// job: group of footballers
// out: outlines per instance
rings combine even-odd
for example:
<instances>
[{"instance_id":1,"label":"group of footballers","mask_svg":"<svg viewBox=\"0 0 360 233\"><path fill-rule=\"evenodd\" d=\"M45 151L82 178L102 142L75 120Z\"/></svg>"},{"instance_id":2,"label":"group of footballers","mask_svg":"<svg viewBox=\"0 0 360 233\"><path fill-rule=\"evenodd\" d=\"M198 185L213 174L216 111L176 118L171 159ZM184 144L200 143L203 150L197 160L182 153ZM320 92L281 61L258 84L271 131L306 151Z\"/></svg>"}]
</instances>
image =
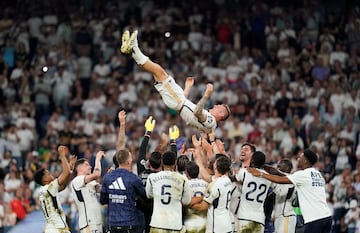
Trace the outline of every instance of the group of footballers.
<instances>
[{"instance_id":1,"label":"group of footballers","mask_svg":"<svg viewBox=\"0 0 360 233\"><path fill-rule=\"evenodd\" d=\"M168 107L177 111L187 124L197 128L201 133L201 137L192 136L193 147L177 152L175 141L179 135L179 130L176 126L169 128L170 150L167 149L167 136L163 137L162 145L146 159L146 147L155 126L155 120L150 117L145 122L146 132L140 147L137 166L139 177L132 172L132 156L130 151L125 148L125 123L126 113L122 110L118 115L120 126L117 152L114 156L115 169L106 173L102 179L101 189L96 181L101 175L101 159L104 155L103 151L97 152L93 173L88 161L71 156L68 163L69 150L61 145L58 150L62 163L62 174L56 179L45 169L38 170L33 179L42 186L39 198L46 221L45 232L70 232L57 194L69 184L70 171L75 172L76 176L70 183L79 213L79 224L80 232L102 233L103 227L100 204L106 204L108 208L107 230L112 233L147 232L157 233L186 232L226 233L233 232L243 233L247 232L258 233L265 231L265 204L271 193L275 194L274 220L275 224L275 232L295 232L297 220L293 204L297 199L305 222L304 233L330 232L331 224L331 214L326 202L324 177L312 166L319 160L315 153L307 149L300 154L298 160L298 171L292 173L292 163L285 159L280 162L277 169L265 165L265 155L251 144L246 143L242 145L240 156L242 164L238 171L234 171L221 140L215 139L214 130L218 122L227 119L231 113L227 104L216 105L210 110L204 110L205 104L212 94L213 88L212 84L208 84L205 93L196 105L186 98L194 82L193 78L187 78L184 90L175 81L162 67L143 54L138 45L137 32L125 31L122 37L121 53L130 54L138 65L153 75L155 80L155 87ZM100 201L97 195L100 191Z\"/></svg>"}]
</instances>

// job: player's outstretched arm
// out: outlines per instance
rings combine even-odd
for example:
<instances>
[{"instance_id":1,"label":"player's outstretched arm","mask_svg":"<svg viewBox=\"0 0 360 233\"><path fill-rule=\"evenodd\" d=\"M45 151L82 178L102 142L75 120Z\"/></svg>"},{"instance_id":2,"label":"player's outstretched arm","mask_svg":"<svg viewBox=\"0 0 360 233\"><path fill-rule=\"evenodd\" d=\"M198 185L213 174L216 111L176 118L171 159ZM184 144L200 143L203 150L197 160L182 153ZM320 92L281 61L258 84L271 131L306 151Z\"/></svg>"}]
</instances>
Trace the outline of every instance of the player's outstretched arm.
<instances>
[{"instance_id":1,"label":"player's outstretched arm","mask_svg":"<svg viewBox=\"0 0 360 233\"><path fill-rule=\"evenodd\" d=\"M62 191L66 187L70 180L70 176L71 172L74 168L75 162L77 158L76 156L71 156L70 158L70 162L68 162L67 157L69 154L69 150L66 146L60 145L58 148L58 153L61 160L62 167L62 171L58 178L59 187L59 191Z\"/></svg>"},{"instance_id":2,"label":"player's outstretched arm","mask_svg":"<svg viewBox=\"0 0 360 233\"><path fill-rule=\"evenodd\" d=\"M205 104L210 97L213 91L213 85L211 84L207 84L207 87L205 92L203 96L197 104L194 110L194 114L198 119L201 123L202 122L206 121L206 116L207 115L203 114L203 111Z\"/></svg>"},{"instance_id":3,"label":"player's outstretched arm","mask_svg":"<svg viewBox=\"0 0 360 233\"><path fill-rule=\"evenodd\" d=\"M196 135L193 135L192 138L192 142L195 148L194 153L193 151L194 160L199 167L199 173L201 178L208 182L211 182L211 175L207 169L205 164L209 161L205 155L203 155L203 150L201 145L201 141L197 139Z\"/></svg>"},{"instance_id":4,"label":"player's outstretched arm","mask_svg":"<svg viewBox=\"0 0 360 233\"><path fill-rule=\"evenodd\" d=\"M187 99L189 95L191 89L194 84L194 78L192 77L188 77L185 82L184 94Z\"/></svg>"},{"instance_id":5,"label":"player's outstretched arm","mask_svg":"<svg viewBox=\"0 0 360 233\"><path fill-rule=\"evenodd\" d=\"M96 155L95 162L95 166L92 174L85 176L85 185L93 180L95 180L101 176L101 159L106 156L104 151L98 151Z\"/></svg>"},{"instance_id":6,"label":"player's outstretched arm","mask_svg":"<svg viewBox=\"0 0 360 233\"><path fill-rule=\"evenodd\" d=\"M122 110L118 113L119 127L118 138L117 149L118 150L123 149L125 148L126 138L125 134L126 118L126 111Z\"/></svg>"},{"instance_id":7,"label":"player's outstretched arm","mask_svg":"<svg viewBox=\"0 0 360 233\"><path fill-rule=\"evenodd\" d=\"M170 147L170 150L177 154L177 146L176 141L179 137L180 136L180 132L179 128L175 125L169 128Z\"/></svg>"},{"instance_id":8,"label":"player's outstretched arm","mask_svg":"<svg viewBox=\"0 0 360 233\"><path fill-rule=\"evenodd\" d=\"M249 167L247 170L253 175L259 177L263 177L263 178L275 183L284 184L292 184L292 182L286 177L288 176L283 176L273 175L266 173L262 172L255 168Z\"/></svg>"},{"instance_id":9,"label":"player's outstretched arm","mask_svg":"<svg viewBox=\"0 0 360 233\"><path fill-rule=\"evenodd\" d=\"M138 156L138 160L137 164L138 170L138 174L139 174L146 169L144 167L141 162L146 160L147 147L152 133L154 129L156 124L156 120L151 116L149 116L145 122L144 126L145 128L145 133L140 145Z\"/></svg>"}]
</instances>

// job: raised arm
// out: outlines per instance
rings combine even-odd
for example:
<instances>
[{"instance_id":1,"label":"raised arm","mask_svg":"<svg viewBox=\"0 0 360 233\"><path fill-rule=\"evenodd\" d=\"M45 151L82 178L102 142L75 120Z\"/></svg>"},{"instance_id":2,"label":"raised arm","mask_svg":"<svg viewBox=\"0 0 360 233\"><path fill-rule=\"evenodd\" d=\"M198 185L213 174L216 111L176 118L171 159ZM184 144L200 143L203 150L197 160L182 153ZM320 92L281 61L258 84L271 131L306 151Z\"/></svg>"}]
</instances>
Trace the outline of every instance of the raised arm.
<instances>
[{"instance_id":1,"label":"raised arm","mask_svg":"<svg viewBox=\"0 0 360 233\"><path fill-rule=\"evenodd\" d=\"M61 145L58 147L58 151L60 158L62 166L62 171L58 178L59 187L59 191L62 191L66 187L70 180L70 175L74 167L77 156L71 156L70 158L70 162L68 162L67 157L69 153L69 149L65 146Z\"/></svg>"},{"instance_id":2,"label":"raised arm","mask_svg":"<svg viewBox=\"0 0 360 233\"><path fill-rule=\"evenodd\" d=\"M100 151L96 153L95 166L92 174L85 176L85 185L93 180L95 180L101 176L101 159L105 156L105 152L104 151Z\"/></svg>"},{"instance_id":3,"label":"raised arm","mask_svg":"<svg viewBox=\"0 0 360 233\"><path fill-rule=\"evenodd\" d=\"M118 113L119 125L120 125L119 128L118 137L117 150L124 149L125 147L125 142L126 138L125 134L126 114L127 113L123 110Z\"/></svg>"},{"instance_id":4,"label":"raised arm","mask_svg":"<svg viewBox=\"0 0 360 233\"><path fill-rule=\"evenodd\" d=\"M193 151L194 159L194 160L199 167L199 173L201 178L208 182L211 182L211 175L207 169L204 164L205 163L209 160L207 158L204 154L203 156L203 150L201 146L201 141L196 138L196 135L193 135L192 138L192 142L195 148L194 153Z\"/></svg>"},{"instance_id":5,"label":"raised arm","mask_svg":"<svg viewBox=\"0 0 360 233\"><path fill-rule=\"evenodd\" d=\"M194 78L192 77L188 77L185 82L184 94L187 99L189 95L191 89L194 84Z\"/></svg>"},{"instance_id":6,"label":"raised arm","mask_svg":"<svg viewBox=\"0 0 360 233\"><path fill-rule=\"evenodd\" d=\"M174 126L169 128L170 147L170 150L174 152L176 155L177 153L177 148L176 141L179 137L180 133L179 129L175 124Z\"/></svg>"},{"instance_id":7,"label":"raised arm","mask_svg":"<svg viewBox=\"0 0 360 233\"><path fill-rule=\"evenodd\" d=\"M205 104L210 97L213 91L213 85L211 84L207 84L207 87L205 92L203 96L197 104L195 109L194 110L194 114L198 119L201 123L202 122L206 121L206 116L207 115L203 114L203 111Z\"/></svg>"},{"instance_id":8,"label":"raised arm","mask_svg":"<svg viewBox=\"0 0 360 233\"><path fill-rule=\"evenodd\" d=\"M156 122L152 117L153 116L149 116L147 120L145 122L145 134L140 145L138 156L138 160L137 164L138 174L139 174L146 169L145 168L142 164L142 160L146 160L147 147L153 130L154 130Z\"/></svg>"}]
</instances>

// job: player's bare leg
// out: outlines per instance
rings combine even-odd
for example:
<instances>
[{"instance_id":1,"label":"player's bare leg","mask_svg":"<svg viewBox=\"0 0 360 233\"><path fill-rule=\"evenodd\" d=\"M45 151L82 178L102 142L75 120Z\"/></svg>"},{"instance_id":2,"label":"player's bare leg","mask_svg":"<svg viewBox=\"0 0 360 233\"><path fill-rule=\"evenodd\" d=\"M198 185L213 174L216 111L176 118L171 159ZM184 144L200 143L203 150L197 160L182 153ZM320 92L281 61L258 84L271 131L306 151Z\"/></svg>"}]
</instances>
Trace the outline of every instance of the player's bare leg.
<instances>
[{"instance_id":1,"label":"player's bare leg","mask_svg":"<svg viewBox=\"0 0 360 233\"><path fill-rule=\"evenodd\" d=\"M139 48L137 38L138 32L136 29L130 36L127 40L127 37L128 31L124 31L122 38L121 52L122 52L126 54L131 54L136 63L140 66L145 70L153 74L155 81L160 82L165 81L168 77L168 75L166 71L158 64L153 62L145 55L142 52Z\"/></svg>"}]
</instances>

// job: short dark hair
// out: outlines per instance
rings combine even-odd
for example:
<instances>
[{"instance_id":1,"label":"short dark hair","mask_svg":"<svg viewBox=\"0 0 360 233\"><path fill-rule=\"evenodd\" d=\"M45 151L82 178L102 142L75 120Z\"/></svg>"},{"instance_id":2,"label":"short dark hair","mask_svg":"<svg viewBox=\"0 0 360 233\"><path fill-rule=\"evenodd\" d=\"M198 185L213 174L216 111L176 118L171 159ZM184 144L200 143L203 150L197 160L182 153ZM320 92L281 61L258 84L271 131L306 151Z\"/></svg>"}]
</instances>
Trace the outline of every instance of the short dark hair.
<instances>
[{"instance_id":1,"label":"short dark hair","mask_svg":"<svg viewBox=\"0 0 360 233\"><path fill-rule=\"evenodd\" d=\"M186 164L190 161L187 155L183 154L184 155L180 155L177 159L176 162L177 167L177 171L181 173L185 171L186 169Z\"/></svg>"},{"instance_id":2,"label":"short dark hair","mask_svg":"<svg viewBox=\"0 0 360 233\"><path fill-rule=\"evenodd\" d=\"M130 155L130 151L129 150L125 148L126 149L122 149L116 152L115 157L116 155L116 159L119 165L125 164L125 163L128 159Z\"/></svg>"},{"instance_id":3,"label":"short dark hair","mask_svg":"<svg viewBox=\"0 0 360 233\"><path fill-rule=\"evenodd\" d=\"M256 148L254 144L247 142L243 144L242 144L241 148L246 147L244 146L249 146L252 152L254 153L256 150Z\"/></svg>"},{"instance_id":4,"label":"short dark hair","mask_svg":"<svg viewBox=\"0 0 360 233\"><path fill-rule=\"evenodd\" d=\"M77 174L77 167L82 164L86 162L88 160L84 158L80 158L82 159L78 159L75 163L73 173L74 171L74 176L78 175Z\"/></svg>"},{"instance_id":5,"label":"short dark hair","mask_svg":"<svg viewBox=\"0 0 360 233\"><path fill-rule=\"evenodd\" d=\"M161 164L161 153L156 151L155 151L150 154L149 163L152 168L156 169L160 168Z\"/></svg>"},{"instance_id":6,"label":"short dark hair","mask_svg":"<svg viewBox=\"0 0 360 233\"><path fill-rule=\"evenodd\" d=\"M293 166L291 160L287 159L284 159L280 160L280 161L277 166L279 170L283 172L290 173L293 168Z\"/></svg>"},{"instance_id":7,"label":"short dark hair","mask_svg":"<svg viewBox=\"0 0 360 233\"><path fill-rule=\"evenodd\" d=\"M186 165L186 167L185 168L187 173L189 177L193 179L198 178L199 172L199 166L195 163L197 162L191 161L189 161Z\"/></svg>"},{"instance_id":8,"label":"short dark hair","mask_svg":"<svg viewBox=\"0 0 360 233\"><path fill-rule=\"evenodd\" d=\"M265 154L263 152L259 151L255 151L252 156L250 164L254 167L257 168L262 168L264 166L265 162Z\"/></svg>"},{"instance_id":9,"label":"short dark hair","mask_svg":"<svg viewBox=\"0 0 360 233\"><path fill-rule=\"evenodd\" d=\"M318 157L316 153L309 149L305 149L303 153L304 156L308 161L311 165L313 165L318 161Z\"/></svg>"},{"instance_id":10,"label":"short dark hair","mask_svg":"<svg viewBox=\"0 0 360 233\"><path fill-rule=\"evenodd\" d=\"M215 160L217 169L220 174L225 174L230 171L231 162L229 158L225 156L222 156Z\"/></svg>"},{"instance_id":11,"label":"short dark hair","mask_svg":"<svg viewBox=\"0 0 360 233\"><path fill-rule=\"evenodd\" d=\"M162 157L162 161L163 165L167 166L171 166L175 165L177 157L175 153L172 151L167 151L163 153Z\"/></svg>"},{"instance_id":12,"label":"short dark hair","mask_svg":"<svg viewBox=\"0 0 360 233\"><path fill-rule=\"evenodd\" d=\"M38 184L42 186L43 186L43 178L45 173L45 169L43 168L41 168L37 170L34 175L34 181Z\"/></svg>"}]
</instances>

